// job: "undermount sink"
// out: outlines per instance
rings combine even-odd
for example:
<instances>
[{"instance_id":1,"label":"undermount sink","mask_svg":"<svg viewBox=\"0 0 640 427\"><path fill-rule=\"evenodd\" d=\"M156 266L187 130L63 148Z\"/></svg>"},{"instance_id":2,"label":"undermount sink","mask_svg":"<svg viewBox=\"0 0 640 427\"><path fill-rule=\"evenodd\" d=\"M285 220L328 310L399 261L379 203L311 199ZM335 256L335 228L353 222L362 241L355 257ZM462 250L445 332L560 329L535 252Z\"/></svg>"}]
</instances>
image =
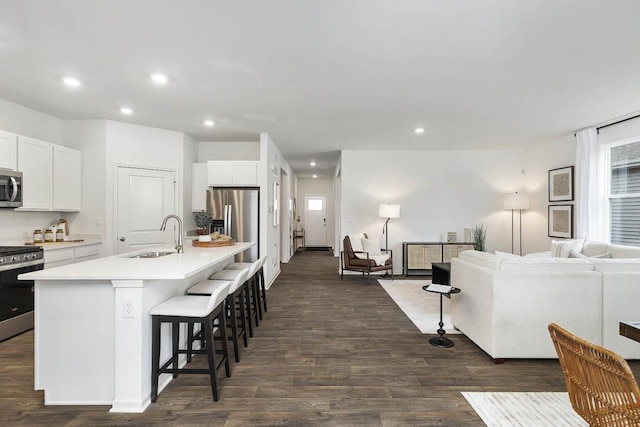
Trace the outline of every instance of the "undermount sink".
<instances>
[{"instance_id":1,"label":"undermount sink","mask_svg":"<svg viewBox=\"0 0 640 427\"><path fill-rule=\"evenodd\" d=\"M151 251L153 252L148 252L136 255L131 256L128 258L156 258L176 253L175 251Z\"/></svg>"}]
</instances>

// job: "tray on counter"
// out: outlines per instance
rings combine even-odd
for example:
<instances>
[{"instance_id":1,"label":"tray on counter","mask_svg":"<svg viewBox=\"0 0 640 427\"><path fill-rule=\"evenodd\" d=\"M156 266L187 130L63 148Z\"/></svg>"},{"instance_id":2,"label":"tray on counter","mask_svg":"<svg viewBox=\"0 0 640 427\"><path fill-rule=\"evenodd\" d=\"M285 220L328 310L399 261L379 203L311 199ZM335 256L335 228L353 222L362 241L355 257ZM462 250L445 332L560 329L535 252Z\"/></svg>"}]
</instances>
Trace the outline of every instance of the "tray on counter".
<instances>
[{"instance_id":1,"label":"tray on counter","mask_svg":"<svg viewBox=\"0 0 640 427\"><path fill-rule=\"evenodd\" d=\"M234 240L215 241L205 242L201 242L198 240L193 240L193 246L198 247L218 247L231 246L235 243Z\"/></svg>"}]
</instances>

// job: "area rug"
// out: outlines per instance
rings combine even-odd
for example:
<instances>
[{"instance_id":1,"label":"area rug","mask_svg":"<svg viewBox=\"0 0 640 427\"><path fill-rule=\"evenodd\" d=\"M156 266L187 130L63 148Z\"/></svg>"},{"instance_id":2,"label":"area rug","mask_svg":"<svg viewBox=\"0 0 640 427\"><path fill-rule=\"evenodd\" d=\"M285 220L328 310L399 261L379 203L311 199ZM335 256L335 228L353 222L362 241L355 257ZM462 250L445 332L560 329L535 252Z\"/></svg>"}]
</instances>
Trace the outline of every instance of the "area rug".
<instances>
[{"instance_id":1,"label":"area rug","mask_svg":"<svg viewBox=\"0 0 640 427\"><path fill-rule=\"evenodd\" d=\"M440 294L425 291L421 288L426 285L431 284L431 280L386 280L378 279L379 283L399 307L418 329L424 334L436 334L440 317ZM443 297L443 318L444 328L447 334L456 334L461 333L454 329L450 319L449 310L450 302L449 298Z\"/></svg>"},{"instance_id":2,"label":"area rug","mask_svg":"<svg viewBox=\"0 0 640 427\"><path fill-rule=\"evenodd\" d=\"M589 426L572 408L567 392L461 392L461 393L488 427L513 427L517 426L536 427L576 427Z\"/></svg>"}]
</instances>

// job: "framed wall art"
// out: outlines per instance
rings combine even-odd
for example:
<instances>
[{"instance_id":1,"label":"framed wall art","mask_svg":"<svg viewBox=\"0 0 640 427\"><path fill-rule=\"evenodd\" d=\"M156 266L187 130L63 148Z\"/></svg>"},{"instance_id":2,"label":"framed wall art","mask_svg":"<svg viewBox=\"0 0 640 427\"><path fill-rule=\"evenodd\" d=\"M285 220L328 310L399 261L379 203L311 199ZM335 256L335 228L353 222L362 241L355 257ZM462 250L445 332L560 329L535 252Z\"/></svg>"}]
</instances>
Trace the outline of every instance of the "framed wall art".
<instances>
[{"instance_id":1,"label":"framed wall art","mask_svg":"<svg viewBox=\"0 0 640 427\"><path fill-rule=\"evenodd\" d=\"M570 201L574 200L574 166L569 166L561 168L549 170L549 175L548 179L549 187L549 202Z\"/></svg>"},{"instance_id":2,"label":"framed wall art","mask_svg":"<svg viewBox=\"0 0 640 427\"><path fill-rule=\"evenodd\" d=\"M567 238L573 238L573 205L548 205L548 237Z\"/></svg>"}]
</instances>

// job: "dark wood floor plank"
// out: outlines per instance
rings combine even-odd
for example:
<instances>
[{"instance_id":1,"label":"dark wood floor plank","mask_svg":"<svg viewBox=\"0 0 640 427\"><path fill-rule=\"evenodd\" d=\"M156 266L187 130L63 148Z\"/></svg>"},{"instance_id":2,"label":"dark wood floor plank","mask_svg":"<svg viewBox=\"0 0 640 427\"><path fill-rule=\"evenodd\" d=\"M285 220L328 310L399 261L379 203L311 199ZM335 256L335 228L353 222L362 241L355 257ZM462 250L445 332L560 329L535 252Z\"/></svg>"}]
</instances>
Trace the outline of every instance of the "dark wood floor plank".
<instances>
[{"instance_id":1,"label":"dark wood floor plank","mask_svg":"<svg viewBox=\"0 0 640 427\"><path fill-rule=\"evenodd\" d=\"M299 426L483 426L482 422L459 392L468 391L565 391L565 384L557 360L509 360L503 365L494 365L487 355L463 335L451 335L456 345L449 349L435 348L427 342L432 335L422 335L374 279L369 286L361 275L346 275L342 281L337 273L338 260L328 252L298 252L289 263L282 266L282 272L268 292L268 311L242 354L241 364L232 364L232 377L219 376L220 401L212 402L208 375L184 375L171 382L144 414L111 414L107 406L43 406L43 392L33 390L33 331L0 343L0 425L7 426ZM630 363L636 375L640 378L640 362ZM206 365L204 358L195 358L194 365Z\"/></svg>"}]
</instances>

